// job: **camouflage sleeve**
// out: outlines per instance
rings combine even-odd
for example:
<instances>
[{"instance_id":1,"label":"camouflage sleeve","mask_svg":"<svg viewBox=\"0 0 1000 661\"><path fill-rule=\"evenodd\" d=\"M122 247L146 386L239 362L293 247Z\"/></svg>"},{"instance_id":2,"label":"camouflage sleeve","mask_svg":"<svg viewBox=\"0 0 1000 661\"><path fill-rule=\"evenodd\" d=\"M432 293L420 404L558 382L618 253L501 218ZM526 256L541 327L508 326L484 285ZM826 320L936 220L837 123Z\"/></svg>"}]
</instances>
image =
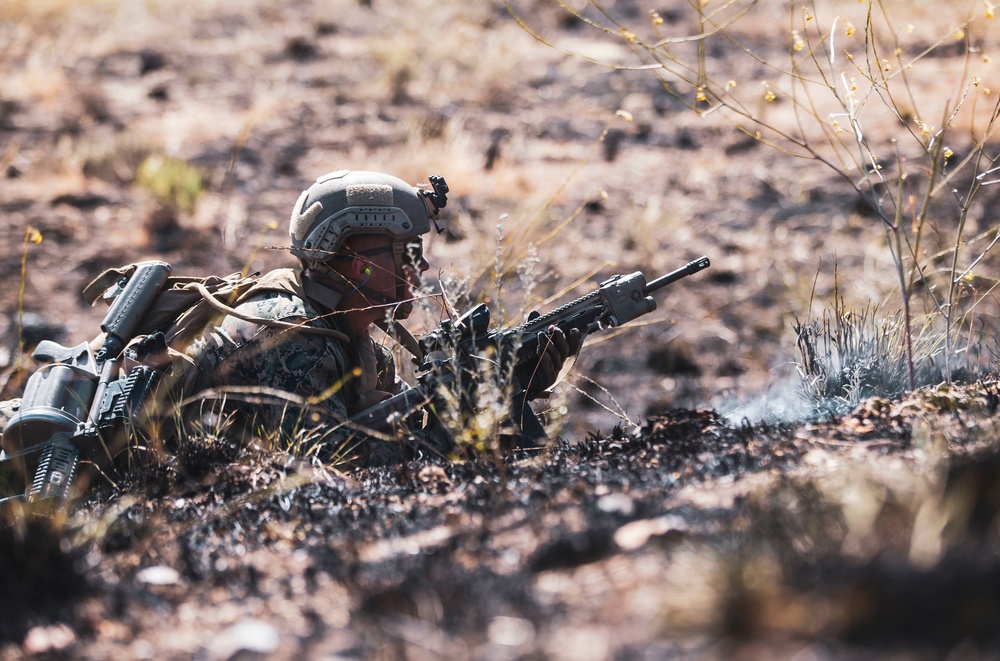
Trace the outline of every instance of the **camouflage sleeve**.
<instances>
[{"instance_id":1,"label":"camouflage sleeve","mask_svg":"<svg viewBox=\"0 0 1000 661\"><path fill-rule=\"evenodd\" d=\"M192 389L198 391L210 389L220 398L224 397L228 408L236 410L253 431L270 430L280 432L283 441L291 447L301 446L306 437L316 437L318 428L332 429L348 417L346 391L352 375L346 347L341 342L322 335L277 329L227 316L222 322L205 333L188 351L194 360L197 376ZM248 316L286 321L302 321L314 317L301 301L287 294L266 293L242 304L237 309Z\"/></svg>"},{"instance_id":2,"label":"camouflage sleeve","mask_svg":"<svg viewBox=\"0 0 1000 661\"><path fill-rule=\"evenodd\" d=\"M340 341L321 335L277 329L227 316L221 323L206 333L190 350L197 369L196 390L209 389L217 393L215 403L221 403L220 395L224 395L226 412L237 412L243 425L256 434L278 433L282 446L298 454L317 454L323 461L364 465L393 463L422 452L449 455L452 449L450 437L422 429L414 429L397 441L369 438L348 427L350 392L354 375L347 347ZM293 321L316 319L317 315L300 300L286 294L268 293L241 304L237 309L248 316ZM377 357L380 388L397 393L399 386L391 353L380 345ZM207 408L211 418L220 419L219 406Z\"/></svg>"}]
</instances>

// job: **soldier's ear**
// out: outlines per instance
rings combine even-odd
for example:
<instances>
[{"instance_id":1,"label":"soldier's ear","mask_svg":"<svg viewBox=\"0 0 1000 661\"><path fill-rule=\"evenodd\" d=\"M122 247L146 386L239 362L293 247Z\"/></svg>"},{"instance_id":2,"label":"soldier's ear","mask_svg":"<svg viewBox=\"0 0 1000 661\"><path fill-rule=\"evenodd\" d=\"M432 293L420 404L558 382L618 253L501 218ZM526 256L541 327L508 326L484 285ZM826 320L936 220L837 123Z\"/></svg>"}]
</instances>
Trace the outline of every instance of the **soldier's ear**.
<instances>
[{"instance_id":1,"label":"soldier's ear","mask_svg":"<svg viewBox=\"0 0 1000 661\"><path fill-rule=\"evenodd\" d=\"M371 275L371 264L367 257L360 255L356 255L351 261L350 272L351 279L361 280Z\"/></svg>"}]
</instances>

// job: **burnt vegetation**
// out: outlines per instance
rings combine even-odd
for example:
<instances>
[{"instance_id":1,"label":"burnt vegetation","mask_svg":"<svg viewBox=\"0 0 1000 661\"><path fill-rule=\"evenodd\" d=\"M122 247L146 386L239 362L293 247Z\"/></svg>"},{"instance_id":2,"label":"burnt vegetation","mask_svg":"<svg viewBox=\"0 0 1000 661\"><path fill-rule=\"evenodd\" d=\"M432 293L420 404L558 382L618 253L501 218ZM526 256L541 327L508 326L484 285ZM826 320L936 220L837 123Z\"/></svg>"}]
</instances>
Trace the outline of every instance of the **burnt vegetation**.
<instances>
[{"instance_id":1,"label":"burnt vegetation","mask_svg":"<svg viewBox=\"0 0 1000 661\"><path fill-rule=\"evenodd\" d=\"M895 413L872 401L841 419L794 424L727 420L712 410L670 410L651 416L638 433L594 433L578 442L556 441L546 448L458 462L428 457L397 465L342 473L284 454L196 438L168 464L143 468L128 487L93 489L67 525L11 511L3 529L4 641L18 649L30 637L57 645L60 631L76 632L62 648L87 657L126 643L106 635L111 626L152 635L148 621L166 616L165 629L202 630L179 613L227 606L237 622L263 618L281 634L267 651L289 657L333 649L351 659L386 653L404 657L420 649L465 656L506 651L543 654L569 631L588 625L618 649L700 649L718 656L765 643L776 650L815 641L844 656L913 647L949 651L958 639L969 649L992 649L1000 605L995 590L1000 564L993 542L1000 509L996 451L981 448L986 438L969 430L995 416L999 390L993 381L958 391L924 391ZM687 587L693 600L709 604L692 622L660 633L612 631L616 610L630 612L629 595L645 590L642 566L683 562L690 555L712 559L714 568ZM912 432L916 419L933 420L945 450L957 457L938 482L923 483L903 471L883 483L863 465L892 460L914 466L936 440ZM931 509L943 517L926 559L915 550ZM687 600L676 595L656 603L661 617L677 617ZM866 521L843 493L856 489L871 501ZM215 632L189 650L207 652L222 643ZM661 576L652 582L661 592L680 588Z\"/></svg>"}]
</instances>

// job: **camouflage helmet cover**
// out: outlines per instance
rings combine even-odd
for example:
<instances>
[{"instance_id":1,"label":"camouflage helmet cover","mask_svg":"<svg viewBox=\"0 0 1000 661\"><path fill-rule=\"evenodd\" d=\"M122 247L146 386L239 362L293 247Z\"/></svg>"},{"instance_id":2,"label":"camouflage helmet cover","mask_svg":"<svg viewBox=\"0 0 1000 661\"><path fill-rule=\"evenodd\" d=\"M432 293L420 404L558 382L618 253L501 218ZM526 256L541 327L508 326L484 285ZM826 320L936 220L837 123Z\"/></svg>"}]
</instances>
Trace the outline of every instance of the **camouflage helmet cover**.
<instances>
[{"instance_id":1,"label":"camouflage helmet cover","mask_svg":"<svg viewBox=\"0 0 1000 661\"><path fill-rule=\"evenodd\" d=\"M396 240L407 241L431 231L431 220L436 220L436 206L428 201L426 192L392 176L375 172L340 170L319 177L314 184L301 194L292 212L290 223L291 253L300 259L322 261L336 254L347 237L356 234L385 234Z\"/></svg>"}]
</instances>

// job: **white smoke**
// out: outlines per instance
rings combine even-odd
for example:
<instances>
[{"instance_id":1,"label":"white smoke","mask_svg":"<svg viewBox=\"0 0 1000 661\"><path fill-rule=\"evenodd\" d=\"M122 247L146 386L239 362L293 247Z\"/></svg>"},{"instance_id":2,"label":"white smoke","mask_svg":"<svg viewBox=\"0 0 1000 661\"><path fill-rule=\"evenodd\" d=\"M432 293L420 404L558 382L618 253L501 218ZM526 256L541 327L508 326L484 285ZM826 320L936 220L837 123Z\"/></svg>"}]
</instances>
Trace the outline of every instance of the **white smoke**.
<instances>
[{"instance_id":1,"label":"white smoke","mask_svg":"<svg viewBox=\"0 0 1000 661\"><path fill-rule=\"evenodd\" d=\"M791 423L802 422L815 416L816 408L802 396L802 381L797 373L787 373L768 385L764 391L743 395L728 394L713 401L712 406L729 424L739 425L745 421L752 424L763 423Z\"/></svg>"}]
</instances>

